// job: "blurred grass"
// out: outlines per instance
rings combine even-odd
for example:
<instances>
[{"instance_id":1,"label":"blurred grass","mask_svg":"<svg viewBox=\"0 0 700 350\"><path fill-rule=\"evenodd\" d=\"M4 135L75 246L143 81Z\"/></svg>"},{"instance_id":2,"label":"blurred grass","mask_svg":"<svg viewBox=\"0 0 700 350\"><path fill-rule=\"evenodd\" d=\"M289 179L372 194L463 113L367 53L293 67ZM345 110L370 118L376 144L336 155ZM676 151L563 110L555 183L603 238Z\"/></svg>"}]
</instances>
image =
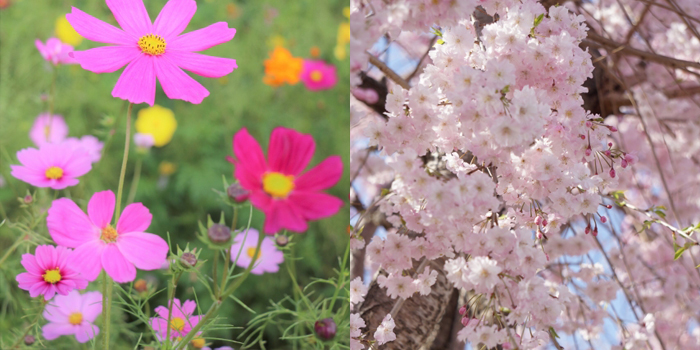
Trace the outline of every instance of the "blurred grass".
<instances>
[{"instance_id":1,"label":"blurred grass","mask_svg":"<svg viewBox=\"0 0 700 350\"><path fill-rule=\"evenodd\" d=\"M348 63L333 57L338 24L348 20L341 14L348 1L337 0L327 1L302 0L288 1L198 1L198 10L185 33L224 20L238 30L234 40L207 50L206 54L237 59L239 68L222 79L208 79L192 75L211 92L201 105L167 99L158 85L156 103L173 110L179 126L170 144L143 157L143 170L135 201L144 203L155 216L148 231L164 236L169 231L173 244L203 246L194 236L198 219L204 221L209 213L216 222L224 208L211 188L222 189L222 174L232 182L232 167L224 158L231 154L232 135L244 126L266 148L270 132L277 126L289 127L314 136L317 146L312 166L334 153L342 155L347 170L349 163ZM8 184L0 190L0 212L15 220L22 214L15 197L23 196L30 186L10 176L9 164L17 164L15 153L20 149L33 146L27 135L35 117L49 108L40 95L49 93L52 71L33 45L35 39L45 40L52 36L55 20L74 6L112 24L116 23L103 1L55 1L15 0L10 7L0 11L0 173ZM59 193L63 196L71 196L82 206L94 191L110 189L116 192L124 139L124 118L127 102L111 97L111 91L121 72L97 75L75 66L58 67L55 113L63 115L70 127L70 136L95 135L105 142L109 129L99 123L107 116L118 120L117 131L103 157L81 181L80 185ZM282 36L293 55L308 58L311 47L320 47L321 58L338 66L339 83L334 89L317 93L306 90L303 84L273 88L262 84L263 62L271 48L269 44L273 36ZM310 224L308 232L297 238L296 255L304 257L297 265L299 283L305 285L314 277L330 277L347 243L346 227L349 213L346 206L336 216ZM20 319L29 303L28 293L17 288L14 276L22 270L19 260L21 254L29 250L26 245L2 267L0 282L0 330L15 329L24 322ZM283 267L279 273L250 277L237 293L238 298L254 310L263 311L270 302L291 293L291 284ZM193 288L205 310L211 302L202 286L184 275L176 294L181 299L193 299ZM230 301L222 312L228 323L242 328L253 315ZM18 239L18 233L3 226L0 230L0 253ZM347 201L348 173L329 193ZM158 172L158 165L163 161L175 163L176 171L164 181ZM166 0L145 0L150 16L154 20ZM125 330L120 338L114 338L123 348L133 348L135 335ZM287 347L277 339L279 332L271 329L267 336L268 348L279 349ZM125 191L129 188L138 154L132 152L127 172ZM49 344L70 348L75 342L72 337L63 337ZM159 277L159 288L165 287L165 279L161 272L140 272L138 278L150 275ZM262 228L263 214L254 210L252 227ZM230 339L240 332L236 330L217 332L214 337ZM102 45L84 40L76 49L81 50ZM238 226L244 225L248 214L246 210L239 214ZM165 303L165 295L159 295L150 308ZM205 251L200 258L211 260L211 254ZM134 118L139 110L147 105L134 106ZM231 16L232 5L237 11L237 17ZM226 215L229 224L232 216L229 210ZM47 235L43 224L39 231ZM141 325L133 330L144 331Z\"/></svg>"}]
</instances>

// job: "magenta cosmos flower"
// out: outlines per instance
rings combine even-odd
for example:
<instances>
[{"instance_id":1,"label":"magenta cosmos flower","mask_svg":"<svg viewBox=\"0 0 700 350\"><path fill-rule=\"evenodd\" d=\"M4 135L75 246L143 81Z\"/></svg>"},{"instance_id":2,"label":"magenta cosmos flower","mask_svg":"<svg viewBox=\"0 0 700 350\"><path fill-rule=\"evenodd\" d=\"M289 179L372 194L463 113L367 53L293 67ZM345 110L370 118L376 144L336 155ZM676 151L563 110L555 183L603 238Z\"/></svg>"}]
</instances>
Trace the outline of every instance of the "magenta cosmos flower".
<instances>
[{"instance_id":1,"label":"magenta cosmos flower","mask_svg":"<svg viewBox=\"0 0 700 350\"><path fill-rule=\"evenodd\" d=\"M250 200L254 206L266 214L264 229L265 234L273 234L282 229L298 232L307 230L307 221L320 219L335 214L343 204L340 199L320 192L333 186L338 182L342 174L343 165L340 156L328 157L314 168L303 174L300 173L307 167L315 151L315 142L310 135L300 133L294 130L280 127L271 133L267 161L260 146L244 127L233 138L233 149L236 159L228 158L235 166L235 175L242 187L250 192Z\"/></svg>"},{"instance_id":2,"label":"magenta cosmos flower","mask_svg":"<svg viewBox=\"0 0 700 350\"><path fill-rule=\"evenodd\" d=\"M278 250L274 241L269 236L263 239L258 257L254 259L256 249L259 236L259 232L252 228L247 231L247 238L245 231L238 233L231 248L231 260L238 266L246 268L253 262L254 266L250 273L260 275L266 272L273 273L279 271L279 266L284 260L284 256L282 252Z\"/></svg>"},{"instance_id":3,"label":"magenta cosmos flower","mask_svg":"<svg viewBox=\"0 0 700 350\"><path fill-rule=\"evenodd\" d=\"M41 245L36 248L35 255L29 254L23 254L21 263L27 271L27 272L16 275L16 279L19 284L19 288L29 291L31 298L36 297L40 295L44 295L45 300L49 300L57 293L61 295L68 295L69 292L75 289L83 289L87 287L88 282L74 269L68 265L69 260L72 250L61 246L57 247L49 245Z\"/></svg>"},{"instance_id":4,"label":"magenta cosmos flower","mask_svg":"<svg viewBox=\"0 0 700 350\"><path fill-rule=\"evenodd\" d=\"M52 340L64 335L75 335L78 342L84 343L93 338L99 333L99 328L93 324L93 323L102 310L102 293L94 291L81 294L74 290L65 296L57 296L46 308L42 316L50 322L42 327L43 336L48 340Z\"/></svg>"},{"instance_id":5,"label":"magenta cosmos flower","mask_svg":"<svg viewBox=\"0 0 700 350\"><path fill-rule=\"evenodd\" d=\"M228 27L227 22L219 22L204 28L181 35L196 11L196 2L192 0L169 0L152 24L142 0L106 0L107 5L122 29L117 28L94 17L74 7L66 17L78 33L89 40L116 45L95 48L84 51L74 51L73 56L84 69L97 73L108 73L113 72L128 64L113 89L112 96L127 100L133 103L143 103L154 104L157 77L166 95L172 99L180 99L197 104L210 94L202 85L185 73L183 69L205 77L218 78L230 73L237 67L235 59L214 57L195 53L231 40L237 30Z\"/></svg>"},{"instance_id":6,"label":"magenta cosmos flower","mask_svg":"<svg viewBox=\"0 0 700 350\"><path fill-rule=\"evenodd\" d=\"M69 130L68 126L62 116L56 115L51 116L49 113L41 113L35 120L29 134L30 138L36 145L40 147L45 144L50 143L58 143L62 141L67 137Z\"/></svg>"},{"instance_id":7,"label":"magenta cosmos flower","mask_svg":"<svg viewBox=\"0 0 700 350\"><path fill-rule=\"evenodd\" d=\"M35 42L36 47L44 59L54 65L63 64L75 64L78 62L73 57L68 56L74 50L73 46L66 44L55 38L49 38L45 45L41 40L37 39Z\"/></svg>"},{"instance_id":8,"label":"magenta cosmos flower","mask_svg":"<svg viewBox=\"0 0 700 350\"><path fill-rule=\"evenodd\" d=\"M171 339L175 339L179 337L185 337L193 327L195 327L200 320L202 316L192 316L196 309L196 303L191 300L186 300L183 306L179 299L175 298L170 319L171 332L170 333ZM163 306L159 306L154 309L158 316L150 319L150 326L154 329L161 340L167 338L168 322L167 323L169 311L167 307Z\"/></svg>"},{"instance_id":9,"label":"magenta cosmos flower","mask_svg":"<svg viewBox=\"0 0 700 350\"><path fill-rule=\"evenodd\" d=\"M46 144L38 149L28 148L21 150L17 152L17 157L22 165L11 165L12 170L11 174L16 178L37 187L49 187L57 190L76 185L80 182L77 178L85 174L90 171L92 166L89 155L81 148L75 148L71 145L67 143L61 143L57 144Z\"/></svg>"},{"instance_id":10,"label":"magenta cosmos flower","mask_svg":"<svg viewBox=\"0 0 700 350\"><path fill-rule=\"evenodd\" d=\"M169 249L167 243L159 236L144 232L151 223L152 216L148 209L140 203L132 203L125 208L114 229L111 225L115 204L115 194L111 191L96 192L89 201L86 215L72 200L65 198L54 200L48 212L47 223L50 234L57 244L75 248L70 260L88 281L92 281L96 279L103 268L110 277L119 283L133 281L136 276L136 268L147 270L159 269L166 259Z\"/></svg>"},{"instance_id":11,"label":"magenta cosmos flower","mask_svg":"<svg viewBox=\"0 0 700 350\"><path fill-rule=\"evenodd\" d=\"M328 64L323 61L317 60L305 60L304 63L301 75L301 79L309 90L314 91L329 89L335 86L337 82L336 66Z\"/></svg>"}]
</instances>

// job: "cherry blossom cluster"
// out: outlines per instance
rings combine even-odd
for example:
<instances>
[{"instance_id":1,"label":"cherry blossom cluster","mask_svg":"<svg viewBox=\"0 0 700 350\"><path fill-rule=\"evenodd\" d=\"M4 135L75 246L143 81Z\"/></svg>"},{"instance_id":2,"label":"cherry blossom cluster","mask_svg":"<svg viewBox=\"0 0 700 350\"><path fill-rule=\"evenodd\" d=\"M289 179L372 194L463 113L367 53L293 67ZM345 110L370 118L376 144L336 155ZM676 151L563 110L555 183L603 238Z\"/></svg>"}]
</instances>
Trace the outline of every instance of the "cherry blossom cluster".
<instances>
[{"instance_id":1,"label":"cherry blossom cluster","mask_svg":"<svg viewBox=\"0 0 700 350\"><path fill-rule=\"evenodd\" d=\"M397 300L428 294L439 272L414 268L416 262L445 258L444 272L455 287L474 293L464 311L459 339L491 348L499 344L506 348L534 349L547 345L560 334L575 334L589 342L603 336L613 300L627 300L632 315L619 330L618 349L677 344L681 348L700 345L698 335L688 336L688 323L697 313L697 307L688 305L697 298L698 275L689 256L674 263L673 246L639 235L636 217L621 217L609 195L613 190L645 186L632 196L658 195L662 180L655 174L638 118L612 119L590 114L583 107L584 82L593 75L592 55L578 46L587 36L586 16L571 13L572 6L556 6L546 9L536 1L427 2L421 1L359 1L352 4L352 52L368 52L385 33L390 40L406 34L402 31L426 32L432 26L439 37L421 74L412 79L408 90L396 84L390 85L382 118L357 101L374 104L377 97L360 87L354 93L352 139L370 140L353 144L351 174L357 174L351 196L370 198L394 228L367 243L355 234L353 248L366 247L370 270L389 297ZM677 153L660 155L664 170L678 165L697 169L697 126L678 131L668 147ZM683 58L697 60L696 41L677 22L652 45ZM666 110L668 118L699 108L688 103L670 105L667 98L652 88L637 88L634 95L653 102L638 106L644 118L659 118L659 110ZM380 330L362 330L366 325L357 313L352 316L354 349L362 349L369 334L380 344L390 339L383 322ZM697 222L698 204L695 187L679 206L686 223ZM357 54L352 57L351 68L355 73L367 69L369 55ZM675 184L698 184L697 171L684 174L671 175ZM353 304L362 304L366 290L357 279L350 295ZM495 22L484 25L472 14L477 10L491 15ZM657 144L664 144L662 124L652 135ZM615 31L614 23L605 23L607 30ZM613 242L601 243L600 233ZM614 1L601 1L606 6L611 7Z\"/></svg>"}]
</instances>

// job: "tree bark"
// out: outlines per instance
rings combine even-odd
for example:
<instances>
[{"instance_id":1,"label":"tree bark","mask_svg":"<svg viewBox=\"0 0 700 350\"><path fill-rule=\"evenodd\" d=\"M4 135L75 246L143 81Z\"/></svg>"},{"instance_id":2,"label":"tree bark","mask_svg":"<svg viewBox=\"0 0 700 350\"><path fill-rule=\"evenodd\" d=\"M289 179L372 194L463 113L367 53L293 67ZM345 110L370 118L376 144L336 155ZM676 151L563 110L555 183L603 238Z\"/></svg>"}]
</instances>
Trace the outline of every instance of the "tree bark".
<instances>
[{"instance_id":1,"label":"tree bark","mask_svg":"<svg viewBox=\"0 0 700 350\"><path fill-rule=\"evenodd\" d=\"M430 267L438 272L437 280L429 295L425 296L415 294L404 302L402 306L396 314L392 316L396 325L394 331L397 339L377 348L385 350L429 349L452 298L454 287L447 279L443 270L444 258L430 262ZM377 284L375 279L371 284L363 304L359 306L359 312L366 324L365 330L371 330L366 339L373 340L373 333L381 323L386 314L390 312L397 300L387 296L386 291ZM415 268L419 264L413 264Z\"/></svg>"}]
</instances>

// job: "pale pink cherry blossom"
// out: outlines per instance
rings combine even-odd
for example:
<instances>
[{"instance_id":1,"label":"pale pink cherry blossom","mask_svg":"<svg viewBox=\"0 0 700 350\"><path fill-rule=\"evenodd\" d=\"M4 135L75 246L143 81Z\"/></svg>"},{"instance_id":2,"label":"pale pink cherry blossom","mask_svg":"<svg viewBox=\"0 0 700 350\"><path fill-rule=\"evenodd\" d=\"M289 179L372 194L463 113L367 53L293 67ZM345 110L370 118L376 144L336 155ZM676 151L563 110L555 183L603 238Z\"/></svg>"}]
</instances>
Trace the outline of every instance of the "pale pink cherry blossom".
<instances>
[{"instance_id":1,"label":"pale pink cherry blossom","mask_svg":"<svg viewBox=\"0 0 700 350\"><path fill-rule=\"evenodd\" d=\"M368 286L365 286L363 282L361 277L357 277L351 281L350 286L350 303L353 305L364 302L364 297L368 290Z\"/></svg>"},{"instance_id":2,"label":"pale pink cherry blossom","mask_svg":"<svg viewBox=\"0 0 700 350\"><path fill-rule=\"evenodd\" d=\"M396 339L396 335L394 333L395 323L393 319L390 314L387 314L380 325L374 333L374 337L377 341L380 346L388 342L390 342Z\"/></svg>"}]
</instances>

